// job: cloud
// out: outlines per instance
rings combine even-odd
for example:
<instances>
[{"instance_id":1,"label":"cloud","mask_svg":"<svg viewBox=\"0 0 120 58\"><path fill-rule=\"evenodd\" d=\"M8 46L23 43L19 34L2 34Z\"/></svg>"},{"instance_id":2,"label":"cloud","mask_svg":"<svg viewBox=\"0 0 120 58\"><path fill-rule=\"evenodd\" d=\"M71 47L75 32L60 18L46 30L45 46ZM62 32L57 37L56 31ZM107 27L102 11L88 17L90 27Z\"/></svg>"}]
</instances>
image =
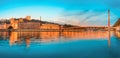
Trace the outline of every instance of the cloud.
<instances>
[{"instance_id":1,"label":"cloud","mask_svg":"<svg viewBox=\"0 0 120 58\"><path fill-rule=\"evenodd\" d=\"M39 20L39 16L42 16L42 20L48 20L46 21L56 22L61 24L61 23L63 24L68 23L66 24L81 25L88 25L92 26L96 25L105 26L107 25L107 9L112 9L111 14L111 25L113 25L116 21L120 15L120 9L119 4L120 6L120 1L118 0L87 0L89 1L83 0L41 0L43 1L35 0L29 0L31 1L26 0L22 1L24 0L15 1L17 0L1 0L0 5L1 9L0 10L2 9L5 11L1 11L0 14L1 17L4 18L19 17L23 17L27 15L31 15L34 18L38 18ZM51 7L46 7L46 6L50 6ZM14 7L17 7L15 10ZM29 6L31 7L26 7ZM20 7L22 8L17 8ZM42 6L44 7L41 7Z\"/></svg>"},{"instance_id":2,"label":"cloud","mask_svg":"<svg viewBox=\"0 0 120 58\"><path fill-rule=\"evenodd\" d=\"M102 11L88 10L82 10L84 11L81 10L79 11L72 11L64 12L61 16L56 18L55 22L65 24L69 24L78 25L81 26L79 25L84 26L107 26L108 16L107 10ZM111 12L111 25L113 25L116 21L118 18L115 14Z\"/></svg>"}]
</instances>

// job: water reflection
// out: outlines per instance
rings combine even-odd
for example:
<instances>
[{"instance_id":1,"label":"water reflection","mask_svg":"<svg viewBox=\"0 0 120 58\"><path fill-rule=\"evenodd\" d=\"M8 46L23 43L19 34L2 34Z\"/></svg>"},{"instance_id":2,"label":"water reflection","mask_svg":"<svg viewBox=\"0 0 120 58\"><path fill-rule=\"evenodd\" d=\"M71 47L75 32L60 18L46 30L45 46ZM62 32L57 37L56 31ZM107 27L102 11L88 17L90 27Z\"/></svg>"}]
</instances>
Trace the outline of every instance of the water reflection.
<instances>
[{"instance_id":1,"label":"water reflection","mask_svg":"<svg viewBox=\"0 0 120 58\"><path fill-rule=\"evenodd\" d=\"M11 46L17 42L18 40L17 36L18 38L17 32L10 32L9 36L10 34L10 38L9 42L10 46Z\"/></svg>"},{"instance_id":2,"label":"water reflection","mask_svg":"<svg viewBox=\"0 0 120 58\"><path fill-rule=\"evenodd\" d=\"M108 31L82 31L80 32L61 32L63 33L55 32L10 32L12 33L4 32L0 32L0 51L2 58L34 58L60 58L58 57L65 58L120 58L120 40L117 39L120 39L120 32L112 32L111 31L110 36ZM48 43L49 41L50 43L50 44L44 45L44 43ZM55 41L54 45L53 43L51 44L54 40ZM70 40L68 41L66 43L66 40ZM9 45L12 46L12 47L7 46ZM26 50L26 47L30 47L28 48ZM6 45L6 41L7 43L8 45ZM58 42L56 41L60 41L60 42ZM62 41L64 42L61 43L61 42ZM107 47L109 46L110 48ZM71 41L72 40L74 41ZM20 57L21 56L23 57Z\"/></svg>"},{"instance_id":3,"label":"water reflection","mask_svg":"<svg viewBox=\"0 0 120 58\"><path fill-rule=\"evenodd\" d=\"M110 38L109 40L110 36L110 34L108 38L108 31L82 31L80 32L61 32L63 33L57 32L9 32L11 33L5 32L0 32L0 37L4 37L1 39L8 39L9 40L9 44L10 46L17 45L25 44L27 47L30 47L30 44L34 43L38 42L36 43L40 43L43 42L41 43L56 41L60 41L62 37L62 40L66 41L71 40L99 40L97 39L102 40L108 40L108 45L110 45ZM117 34L118 36L118 33ZM120 38L120 35L119 36ZM7 38L8 37L10 38Z\"/></svg>"},{"instance_id":4,"label":"water reflection","mask_svg":"<svg viewBox=\"0 0 120 58\"><path fill-rule=\"evenodd\" d=\"M84 31L82 32L63 32L63 36L70 39L76 39L74 38L79 39L77 38L82 39L84 39L82 40L87 39L107 39L108 34L107 33L109 32L105 31Z\"/></svg>"},{"instance_id":5,"label":"water reflection","mask_svg":"<svg viewBox=\"0 0 120 58\"><path fill-rule=\"evenodd\" d=\"M120 32L114 31L114 35L118 38L120 39Z\"/></svg>"}]
</instances>

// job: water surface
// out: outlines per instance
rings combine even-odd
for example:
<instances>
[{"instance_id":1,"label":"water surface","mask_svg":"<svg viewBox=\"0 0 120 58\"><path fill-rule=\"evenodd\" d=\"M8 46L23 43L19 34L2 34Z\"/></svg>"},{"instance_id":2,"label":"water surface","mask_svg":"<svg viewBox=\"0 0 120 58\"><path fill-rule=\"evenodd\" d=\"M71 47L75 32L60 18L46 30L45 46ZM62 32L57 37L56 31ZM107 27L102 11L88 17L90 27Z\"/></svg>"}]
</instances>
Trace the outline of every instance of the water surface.
<instances>
[{"instance_id":1,"label":"water surface","mask_svg":"<svg viewBox=\"0 0 120 58\"><path fill-rule=\"evenodd\" d=\"M110 38L109 37L108 31L83 31L79 32L46 32L10 32L12 33L4 32L0 32L0 58L120 58L120 39L119 41L120 36L120 32L111 31Z\"/></svg>"}]
</instances>

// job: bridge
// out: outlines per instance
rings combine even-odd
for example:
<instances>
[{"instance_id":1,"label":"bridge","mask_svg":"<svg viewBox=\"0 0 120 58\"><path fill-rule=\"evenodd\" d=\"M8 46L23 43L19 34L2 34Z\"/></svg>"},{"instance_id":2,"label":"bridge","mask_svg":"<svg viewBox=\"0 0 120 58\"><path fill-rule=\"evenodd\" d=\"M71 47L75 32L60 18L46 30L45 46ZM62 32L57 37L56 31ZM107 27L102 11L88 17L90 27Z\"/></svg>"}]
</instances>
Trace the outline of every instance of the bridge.
<instances>
[{"instance_id":1,"label":"bridge","mask_svg":"<svg viewBox=\"0 0 120 58\"><path fill-rule=\"evenodd\" d=\"M0 29L0 31L9 31L7 29L13 29L13 31L90 31L88 30L92 31L95 31L100 30L104 31L108 30L108 26L75 26L69 27L65 27L61 25L60 24L59 29L17 29L11 28L9 27L13 27L15 26L11 25L9 26L7 27L9 28L5 29ZM116 27L111 27L111 29L119 29Z\"/></svg>"},{"instance_id":2,"label":"bridge","mask_svg":"<svg viewBox=\"0 0 120 58\"><path fill-rule=\"evenodd\" d=\"M88 30L86 31L91 30L95 31L96 29L96 31L99 30L108 30L108 26L81 26L77 27L73 27L63 28L63 30Z\"/></svg>"}]
</instances>

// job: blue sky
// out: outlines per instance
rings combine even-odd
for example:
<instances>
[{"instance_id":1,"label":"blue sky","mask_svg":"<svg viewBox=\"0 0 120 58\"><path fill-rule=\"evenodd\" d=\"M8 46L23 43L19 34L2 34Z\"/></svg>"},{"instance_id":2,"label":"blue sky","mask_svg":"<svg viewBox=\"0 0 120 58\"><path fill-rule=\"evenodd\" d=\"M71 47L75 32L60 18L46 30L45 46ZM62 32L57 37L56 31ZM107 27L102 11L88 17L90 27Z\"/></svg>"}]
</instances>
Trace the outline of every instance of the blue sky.
<instances>
[{"instance_id":1,"label":"blue sky","mask_svg":"<svg viewBox=\"0 0 120 58\"><path fill-rule=\"evenodd\" d=\"M24 17L28 15L32 16L32 18L40 19L38 18L41 16L42 16L42 20L54 22L60 23L64 23L78 25L82 25L89 26L87 25L94 26L98 25L102 26L106 26L107 24L107 10L110 9L111 11L111 25L113 25L120 16L120 9L119 4L120 6L120 1L118 0L0 0L0 19L4 18L8 18L15 17L15 18Z\"/></svg>"}]
</instances>

